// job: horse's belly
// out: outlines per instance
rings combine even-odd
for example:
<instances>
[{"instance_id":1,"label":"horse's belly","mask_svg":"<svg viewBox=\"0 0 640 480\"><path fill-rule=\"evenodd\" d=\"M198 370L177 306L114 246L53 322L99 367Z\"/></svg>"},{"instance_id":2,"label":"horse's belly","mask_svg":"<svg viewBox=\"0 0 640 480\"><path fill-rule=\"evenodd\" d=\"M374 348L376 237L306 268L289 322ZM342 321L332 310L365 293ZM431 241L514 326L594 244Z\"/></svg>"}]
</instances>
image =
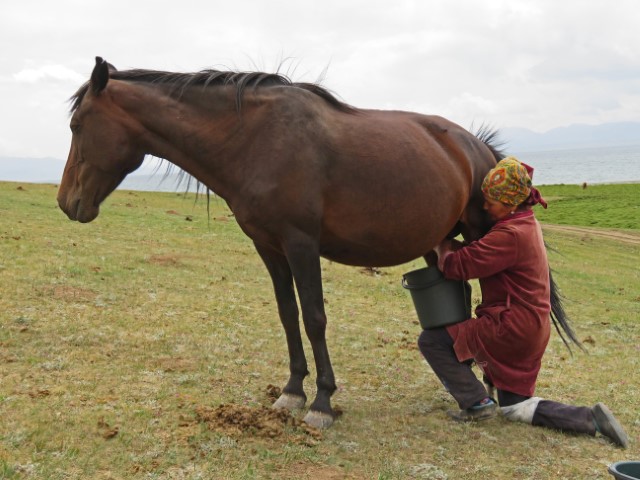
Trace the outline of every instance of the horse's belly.
<instances>
[{"instance_id":1,"label":"horse's belly","mask_svg":"<svg viewBox=\"0 0 640 480\"><path fill-rule=\"evenodd\" d=\"M426 229L418 227L405 231L401 231L391 228L381 234L377 233L362 231L357 235L342 236L328 235L323 235L320 242L320 256L342 264L358 266L383 267L402 264L423 256L430 252L436 244L440 242L448 234L452 227L441 226L437 228Z\"/></svg>"},{"instance_id":2,"label":"horse's belly","mask_svg":"<svg viewBox=\"0 0 640 480\"><path fill-rule=\"evenodd\" d=\"M404 253L399 253L395 255L385 252L384 253L372 251L368 252L360 250L356 251L344 251L331 251L321 252L322 257L340 264L355 266L370 267L386 267L398 265L406 263L422 255L408 255Z\"/></svg>"},{"instance_id":3,"label":"horse's belly","mask_svg":"<svg viewBox=\"0 0 640 480\"><path fill-rule=\"evenodd\" d=\"M406 196L392 196L385 192L365 198L352 198L348 201L335 197L325 203L320 239L320 252L322 256L340 263L361 266L388 266L402 264L426 255L453 230L461 215L467 198L464 191L457 191L451 188L440 195L426 195L414 188L413 192L405 188Z\"/></svg>"}]
</instances>

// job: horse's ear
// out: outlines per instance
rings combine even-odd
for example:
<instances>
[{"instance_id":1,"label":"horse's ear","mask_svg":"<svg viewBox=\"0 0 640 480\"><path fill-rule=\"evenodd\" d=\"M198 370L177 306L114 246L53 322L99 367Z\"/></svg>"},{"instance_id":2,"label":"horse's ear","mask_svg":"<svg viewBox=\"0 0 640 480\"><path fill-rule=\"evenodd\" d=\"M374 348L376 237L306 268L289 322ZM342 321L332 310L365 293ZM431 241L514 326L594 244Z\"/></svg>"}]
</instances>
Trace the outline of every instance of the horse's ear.
<instances>
[{"instance_id":1,"label":"horse's ear","mask_svg":"<svg viewBox=\"0 0 640 480\"><path fill-rule=\"evenodd\" d=\"M96 64L91 75L91 88L94 94L99 94L106 86L108 82L109 78L109 64L104 60L98 56L96 58Z\"/></svg>"}]
</instances>

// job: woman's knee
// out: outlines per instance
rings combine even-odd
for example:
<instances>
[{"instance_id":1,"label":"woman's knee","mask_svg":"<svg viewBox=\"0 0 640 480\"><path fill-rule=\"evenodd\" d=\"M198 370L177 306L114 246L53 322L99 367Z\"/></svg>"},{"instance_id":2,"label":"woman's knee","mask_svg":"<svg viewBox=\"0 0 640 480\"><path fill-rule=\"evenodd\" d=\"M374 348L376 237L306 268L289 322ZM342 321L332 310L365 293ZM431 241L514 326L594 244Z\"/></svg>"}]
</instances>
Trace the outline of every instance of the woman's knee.
<instances>
[{"instance_id":1,"label":"woman's knee","mask_svg":"<svg viewBox=\"0 0 640 480\"><path fill-rule=\"evenodd\" d=\"M426 353L434 349L451 348L453 347L453 341L447 330L444 328L428 329L423 329L418 339L418 347L425 357Z\"/></svg>"}]
</instances>

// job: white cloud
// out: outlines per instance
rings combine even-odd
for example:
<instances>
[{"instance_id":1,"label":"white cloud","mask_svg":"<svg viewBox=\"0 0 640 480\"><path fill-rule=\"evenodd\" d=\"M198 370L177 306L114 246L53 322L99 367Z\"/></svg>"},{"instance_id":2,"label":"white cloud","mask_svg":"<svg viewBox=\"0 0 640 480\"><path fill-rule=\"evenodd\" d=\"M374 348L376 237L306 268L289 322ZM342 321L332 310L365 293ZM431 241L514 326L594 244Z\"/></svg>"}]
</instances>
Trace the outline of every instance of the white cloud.
<instances>
[{"instance_id":1,"label":"white cloud","mask_svg":"<svg viewBox=\"0 0 640 480\"><path fill-rule=\"evenodd\" d=\"M449 104L452 111L462 111L465 115L473 117L476 112L485 112L485 115L492 116L497 110L497 106L492 100L479 96L473 95L467 92L465 92L460 95L453 98Z\"/></svg>"},{"instance_id":2,"label":"white cloud","mask_svg":"<svg viewBox=\"0 0 640 480\"><path fill-rule=\"evenodd\" d=\"M35 68L26 68L13 75L14 79L19 82L31 83L35 83L45 79L50 79L77 82L82 82L86 80L86 78L78 73L62 65L45 65Z\"/></svg>"}]
</instances>

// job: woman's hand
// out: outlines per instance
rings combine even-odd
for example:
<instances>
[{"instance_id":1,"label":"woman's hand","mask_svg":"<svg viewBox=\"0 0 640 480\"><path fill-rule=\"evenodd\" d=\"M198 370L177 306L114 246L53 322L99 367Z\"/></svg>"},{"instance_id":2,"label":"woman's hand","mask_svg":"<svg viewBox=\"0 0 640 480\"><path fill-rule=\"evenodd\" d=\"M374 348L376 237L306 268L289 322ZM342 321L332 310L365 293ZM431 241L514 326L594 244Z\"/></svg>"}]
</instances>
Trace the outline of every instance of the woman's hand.
<instances>
[{"instance_id":1,"label":"woman's hand","mask_svg":"<svg viewBox=\"0 0 640 480\"><path fill-rule=\"evenodd\" d=\"M434 251L437 255L438 259L438 268L442 271L444 268L444 260L447 255L464 247L465 245L461 242L457 240L453 239L446 239L439 243L435 248L434 246Z\"/></svg>"},{"instance_id":2,"label":"woman's hand","mask_svg":"<svg viewBox=\"0 0 640 480\"><path fill-rule=\"evenodd\" d=\"M466 245L458 240L452 239L445 239L433 249L439 257L446 255L447 253L456 251L464 247Z\"/></svg>"},{"instance_id":3,"label":"woman's hand","mask_svg":"<svg viewBox=\"0 0 640 480\"><path fill-rule=\"evenodd\" d=\"M444 240L434 247L434 251L435 251L439 259L444 256L449 252L453 251L452 242L452 240L446 239Z\"/></svg>"}]
</instances>

